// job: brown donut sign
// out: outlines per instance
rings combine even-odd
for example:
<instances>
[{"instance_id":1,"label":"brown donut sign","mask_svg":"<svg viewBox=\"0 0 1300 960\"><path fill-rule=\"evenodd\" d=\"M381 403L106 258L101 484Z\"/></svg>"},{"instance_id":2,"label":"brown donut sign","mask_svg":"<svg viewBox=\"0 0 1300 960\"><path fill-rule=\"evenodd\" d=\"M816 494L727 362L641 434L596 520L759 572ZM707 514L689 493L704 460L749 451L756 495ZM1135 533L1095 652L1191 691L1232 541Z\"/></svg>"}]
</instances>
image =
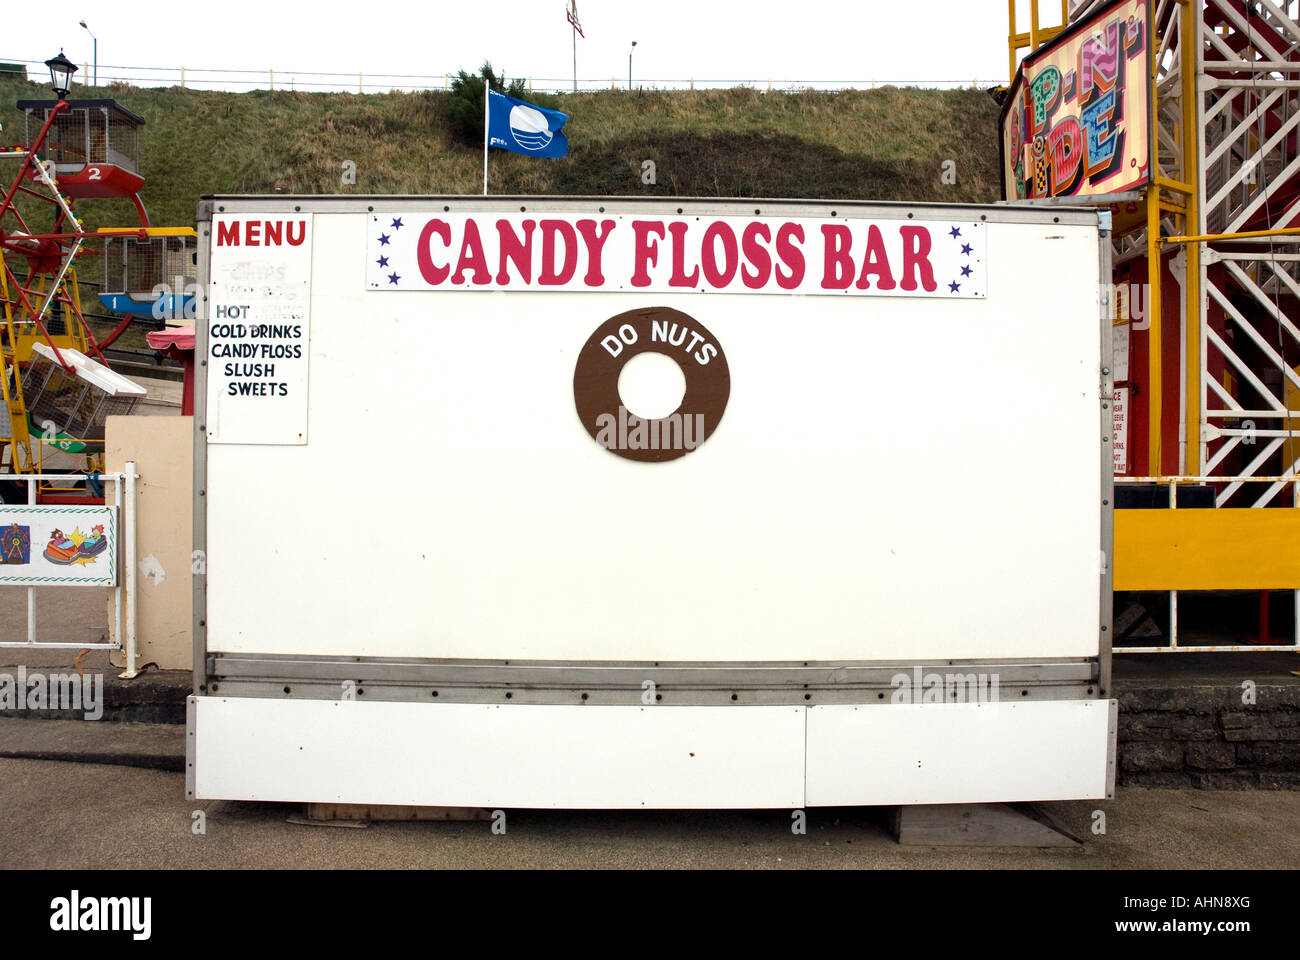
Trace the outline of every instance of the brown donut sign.
<instances>
[{"instance_id":1,"label":"brown donut sign","mask_svg":"<svg viewBox=\"0 0 1300 960\"><path fill-rule=\"evenodd\" d=\"M661 462L676 459L695 450L714 433L726 408L731 387L727 360L718 339L694 318L680 311L658 306L621 313L605 321L591 334L580 352L575 366L573 385L576 410L585 430L602 446L621 457L637 461ZM624 407L619 391L619 375L630 359L645 352L660 352L677 362L685 377L685 391L679 407L666 417L651 420L637 417Z\"/></svg>"}]
</instances>

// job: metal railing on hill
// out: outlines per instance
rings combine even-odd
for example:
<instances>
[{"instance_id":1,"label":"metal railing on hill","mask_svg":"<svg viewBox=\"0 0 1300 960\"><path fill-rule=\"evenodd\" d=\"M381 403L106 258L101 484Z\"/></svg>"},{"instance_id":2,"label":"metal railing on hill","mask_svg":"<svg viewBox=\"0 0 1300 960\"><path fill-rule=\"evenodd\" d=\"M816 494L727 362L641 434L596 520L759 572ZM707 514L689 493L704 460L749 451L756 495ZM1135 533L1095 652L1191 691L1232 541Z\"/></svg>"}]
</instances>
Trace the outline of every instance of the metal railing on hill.
<instances>
[{"instance_id":1,"label":"metal railing on hill","mask_svg":"<svg viewBox=\"0 0 1300 960\"><path fill-rule=\"evenodd\" d=\"M368 93L448 89L457 73L407 74L268 69L260 70L174 66L161 67L98 64L98 87L121 83L142 87L183 87L201 90L243 92L257 89ZM972 79L895 79L881 78L847 79L702 78L668 79L633 77L632 87L649 90L727 89L741 86L764 91L871 89L890 85L938 89L983 88L997 85L1003 81ZM573 78L523 77L530 92L564 93L573 91ZM577 79L579 92L628 88L627 75ZM30 79L43 82L45 77L44 61L0 56L0 61L26 65ZM85 64L78 78L87 79L93 74L90 64Z\"/></svg>"}]
</instances>

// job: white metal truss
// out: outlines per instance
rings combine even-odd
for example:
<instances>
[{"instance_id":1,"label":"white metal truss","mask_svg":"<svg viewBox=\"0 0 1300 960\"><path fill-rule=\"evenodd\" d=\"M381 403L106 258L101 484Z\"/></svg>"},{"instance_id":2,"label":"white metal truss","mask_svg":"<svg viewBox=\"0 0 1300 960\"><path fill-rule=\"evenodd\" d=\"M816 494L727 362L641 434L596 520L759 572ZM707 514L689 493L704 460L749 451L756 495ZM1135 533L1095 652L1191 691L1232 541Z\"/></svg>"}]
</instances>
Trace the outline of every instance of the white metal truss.
<instances>
[{"instance_id":1,"label":"white metal truss","mask_svg":"<svg viewBox=\"0 0 1300 960\"><path fill-rule=\"evenodd\" d=\"M1300 235L1279 232L1300 227L1300 0L1152 0L1154 181L1143 204L1124 196L1118 205L1113 260L1117 267L1174 252L1159 276L1171 275L1181 289L1176 302L1166 296L1159 314L1166 330L1180 338L1178 477L1160 477L1174 508L1176 485L1206 483L1215 489L1217 506L1252 508L1286 505L1279 496L1290 488L1292 504L1300 504ZM1290 645L1179 646L1178 639L1178 590L1170 591L1170 643L1157 646L1116 648L1119 652L1300 650L1300 590L1293 591L1298 619ZM1099 0L1070 0L1070 23L1097 12ZM1116 482L1150 483L1152 477L1131 477ZM1166 367L1158 377L1167 384L1175 372ZM1157 458L1150 472L1162 472ZM1159 438L1150 447L1157 457Z\"/></svg>"},{"instance_id":2,"label":"white metal truss","mask_svg":"<svg viewBox=\"0 0 1300 960\"><path fill-rule=\"evenodd\" d=\"M1200 265L1200 313L1183 319L1199 325L1201 346L1197 379L1186 387L1200 391L1200 474L1230 473L1241 478L1267 475L1296 476L1300 435L1300 359L1300 238L1289 236L1219 236L1295 227L1300 219L1300 0L1204 0L1198 12L1200 42L1198 76L1200 221L1188 234L1220 237L1203 243ZM1288 485L1242 481L1223 486L1218 495L1219 506L1266 506ZM1211 312L1225 316L1221 329L1213 329L1206 316Z\"/></svg>"}]
</instances>

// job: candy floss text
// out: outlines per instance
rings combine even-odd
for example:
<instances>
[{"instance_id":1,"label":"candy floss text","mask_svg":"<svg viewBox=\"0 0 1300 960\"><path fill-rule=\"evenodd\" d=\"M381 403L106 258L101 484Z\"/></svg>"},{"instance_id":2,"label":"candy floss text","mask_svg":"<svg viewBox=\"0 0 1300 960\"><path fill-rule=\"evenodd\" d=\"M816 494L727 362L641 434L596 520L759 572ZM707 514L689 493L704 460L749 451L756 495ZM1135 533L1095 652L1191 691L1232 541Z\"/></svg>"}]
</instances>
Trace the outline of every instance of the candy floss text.
<instances>
[{"instance_id":1,"label":"candy floss text","mask_svg":"<svg viewBox=\"0 0 1300 960\"><path fill-rule=\"evenodd\" d=\"M984 224L965 221L886 220L831 218L646 217L626 215L383 215L373 215L368 243L368 286L373 290L620 291L885 296L971 298L985 295Z\"/></svg>"}]
</instances>

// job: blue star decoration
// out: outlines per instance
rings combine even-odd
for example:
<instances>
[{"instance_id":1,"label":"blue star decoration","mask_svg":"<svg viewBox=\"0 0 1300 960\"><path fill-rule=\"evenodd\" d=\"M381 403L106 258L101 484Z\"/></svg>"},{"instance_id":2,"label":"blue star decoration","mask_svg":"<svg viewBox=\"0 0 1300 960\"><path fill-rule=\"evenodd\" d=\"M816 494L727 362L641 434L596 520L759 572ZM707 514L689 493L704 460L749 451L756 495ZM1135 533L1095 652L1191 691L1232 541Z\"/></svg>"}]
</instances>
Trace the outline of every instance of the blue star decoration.
<instances>
[{"instance_id":1,"label":"blue star decoration","mask_svg":"<svg viewBox=\"0 0 1300 960\"><path fill-rule=\"evenodd\" d=\"M959 294L962 285L961 281L972 276L973 268L967 263L960 268L960 278L949 282L949 291L953 294ZM960 252L969 258L973 253L973 242L960 242ZM960 241L961 235L961 229L954 225L948 232L953 239ZM976 294L972 291L968 296Z\"/></svg>"},{"instance_id":2,"label":"blue star decoration","mask_svg":"<svg viewBox=\"0 0 1300 960\"><path fill-rule=\"evenodd\" d=\"M390 239L388 235L380 234L379 241L380 245L388 245Z\"/></svg>"},{"instance_id":3,"label":"blue star decoration","mask_svg":"<svg viewBox=\"0 0 1300 960\"><path fill-rule=\"evenodd\" d=\"M377 263L381 268L388 266L388 258L384 256L378 257Z\"/></svg>"},{"instance_id":4,"label":"blue star decoration","mask_svg":"<svg viewBox=\"0 0 1300 960\"><path fill-rule=\"evenodd\" d=\"M390 284L397 285L400 278L399 274L395 272L387 276Z\"/></svg>"},{"instance_id":5,"label":"blue star decoration","mask_svg":"<svg viewBox=\"0 0 1300 960\"><path fill-rule=\"evenodd\" d=\"M400 217L392 220L391 227L396 230L400 230L403 225L401 218Z\"/></svg>"}]
</instances>

